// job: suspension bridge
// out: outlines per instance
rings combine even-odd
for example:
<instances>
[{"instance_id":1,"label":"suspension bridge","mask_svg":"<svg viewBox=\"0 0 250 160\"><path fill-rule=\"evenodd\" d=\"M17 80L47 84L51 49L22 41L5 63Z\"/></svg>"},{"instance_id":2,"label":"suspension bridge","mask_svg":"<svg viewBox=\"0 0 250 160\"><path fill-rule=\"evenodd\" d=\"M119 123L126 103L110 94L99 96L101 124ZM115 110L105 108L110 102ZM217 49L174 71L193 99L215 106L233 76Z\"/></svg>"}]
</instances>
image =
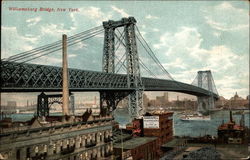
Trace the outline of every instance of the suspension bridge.
<instances>
[{"instance_id":1,"label":"suspension bridge","mask_svg":"<svg viewBox=\"0 0 250 160\"><path fill-rule=\"evenodd\" d=\"M76 46L80 44L85 52L94 53L98 45L88 44L89 40L99 36L99 40L103 37L104 39L102 47L102 64L101 71L92 71L84 69L73 68L69 68L69 89L71 92L76 91L96 91L100 92L101 107L105 104L114 109L121 100L128 96L128 107L131 117L137 117L143 115L143 105L142 103L143 91L171 91L185 93L197 96L199 106L205 108L214 108L214 100L218 99L218 95L212 75L210 71L198 71L197 76L191 84L183 83L173 79L157 58L140 32L133 17L123 18L118 21L109 21L103 22L103 25L91 29L68 37L67 42L67 48L72 47L73 51L77 48ZM1 60L1 92L39 92L62 91L62 68L57 66L37 64L40 58L52 55L62 50L62 41L60 40L53 43L49 44L5 58ZM87 50L85 49L91 46L95 48ZM41 107L44 108L49 107L46 105ZM43 111L41 115L45 114Z\"/></svg>"}]
</instances>

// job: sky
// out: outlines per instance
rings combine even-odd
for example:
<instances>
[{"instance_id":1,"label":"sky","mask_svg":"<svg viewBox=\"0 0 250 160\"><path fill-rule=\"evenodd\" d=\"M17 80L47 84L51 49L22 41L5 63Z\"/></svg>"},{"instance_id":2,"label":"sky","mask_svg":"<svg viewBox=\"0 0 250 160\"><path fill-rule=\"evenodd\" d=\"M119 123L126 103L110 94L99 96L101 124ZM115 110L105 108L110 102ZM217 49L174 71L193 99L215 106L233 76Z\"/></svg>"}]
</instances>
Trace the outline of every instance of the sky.
<instances>
[{"instance_id":1,"label":"sky","mask_svg":"<svg viewBox=\"0 0 250 160\"><path fill-rule=\"evenodd\" d=\"M249 3L245 1L132 1L68 1L64 2L56 1L49 1L45 2L39 1L2 1L1 48L1 58L5 58L44 45L54 42L61 39L62 34L73 35L92 28L101 25L103 21L112 20L119 20L123 17L133 16L137 21L137 25L141 33L163 66L171 75L175 80L191 84L197 74L197 71L204 70L211 70L219 95L229 98L233 96L236 92L241 96L245 98L249 93ZM103 35L84 43L80 43L69 51L69 66L75 68L100 71L102 63ZM32 62L35 63L53 65L61 65L61 61L60 52L53 55L41 58ZM32 9L29 11L14 11L10 9L11 7ZM55 11L39 11L46 8L53 9ZM149 93L149 95L159 95L163 93Z\"/></svg>"}]
</instances>

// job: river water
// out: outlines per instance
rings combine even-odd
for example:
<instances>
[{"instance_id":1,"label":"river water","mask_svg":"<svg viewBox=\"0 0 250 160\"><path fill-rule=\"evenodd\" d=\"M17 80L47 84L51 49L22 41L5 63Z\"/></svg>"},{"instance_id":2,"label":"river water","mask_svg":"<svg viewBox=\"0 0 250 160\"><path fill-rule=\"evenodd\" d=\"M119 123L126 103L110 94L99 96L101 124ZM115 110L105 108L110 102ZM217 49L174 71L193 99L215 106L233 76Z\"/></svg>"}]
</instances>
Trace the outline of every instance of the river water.
<instances>
[{"instance_id":1,"label":"river water","mask_svg":"<svg viewBox=\"0 0 250 160\"><path fill-rule=\"evenodd\" d=\"M175 112L174 113L173 117L174 135L177 136L186 136L195 137L202 136L206 135L217 136L217 129L219 125L221 125L223 121L226 123L229 121L229 111L223 110L211 114L211 120L205 121L183 121L179 119L181 115ZM124 110L119 110L121 111L115 111L114 114L115 120L121 124L121 126L123 126L128 123L129 123L128 115L125 113L124 115ZM15 121L26 121L32 118L34 114L26 113L24 114L15 114L11 115L12 119ZM238 125L242 116L237 114L234 115L233 113L233 118L236 122ZM245 116L245 125L249 127L250 117L248 112L248 114L244 114Z\"/></svg>"},{"instance_id":2,"label":"river water","mask_svg":"<svg viewBox=\"0 0 250 160\"><path fill-rule=\"evenodd\" d=\"M173 124L174 128L173 133L174 131L174 136L184 136L197 137L206 135L217 136L217 130L218 126L222 124L222 122L226 123L230 120L230 115L229 111L223 110L219 111L218 111L211 114L211 120L205 121L182 121L180 118L181 114L174 112L173 119ZM129 119L120 112L118 112L115 116L115 120L119 122L123 126L130 121L129 120ZM241 115L233 115L233 120L238 124L240 124ZM248 114L244 114L245 120L245 125L249 127L249 112Z\"/></svg>"},{"instance_id":3,"label":"river water","mask_svg":"<svg viewBox=\"0 0 250 160\"><path fill-rule=\"evenodd\" d=\"M218 111L211 114L211 120L205 121L181 121L179 117L180 115L175 113L173 117L174 121L174 135L179 136L188 136L195 137L202 136L206 135L217 136L217 128L222 124L223 120L225 124L226 123L228 122L230 118L230 114L229 111L223 110L219 111ZM235 124L240 124L241 115L237 114L236 114L234 115L233 116L233 120L237 123ZM244 114L245 120L245 125L249 127L249 114Z\"/></svg>"}]
</instances>

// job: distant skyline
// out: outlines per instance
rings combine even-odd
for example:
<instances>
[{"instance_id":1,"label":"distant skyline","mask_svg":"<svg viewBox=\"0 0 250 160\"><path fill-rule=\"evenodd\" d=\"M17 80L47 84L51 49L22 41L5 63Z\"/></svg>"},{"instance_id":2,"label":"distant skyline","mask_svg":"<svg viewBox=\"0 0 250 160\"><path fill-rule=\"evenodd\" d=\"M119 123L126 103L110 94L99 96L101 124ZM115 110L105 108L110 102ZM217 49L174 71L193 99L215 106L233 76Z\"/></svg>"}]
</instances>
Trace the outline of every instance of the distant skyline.
<instances>
[{"instance_id":1,"label":"distant skyline","mask_svg":"<svg viewBox=\"0 0 250 160\"><path fill-rule=\"evenodd\" d=\"M28 103L26 102L29 101L29 104L34 103L36 104L37 102L37 95L41 93L36 92L34 93L1 93L1 105L7 105L7 102L10 101L15 101L17 102L17 106L24 106ZM81 92L83 93L78 92L74 92L75 100L75 104L84 104L88 103L89 104L93 103L94 105L95 96L96 98L96 102L98 105L100 100L99 93L97 92ZM179 98L179 100L189 99L190 100L196 100L196 96L194 96L186 94L174 92L168 92L169 99L170 101L177 100L177 95ZM157 96L163 96L164 92L144 92L150 100L156 99ZM228 98L225 99L229 99L228 100L234 96L236 94L235 93ZM243 96L238 94L241 97L245 99L247 98ZM48 94L54 94L52 93L45 93Z\"/></svg>"},{"instance_id":2,"label":"distant skyline","mask_svg":"<svg viewBox=\"0 0 250 160\"><path fill-rule=\"evenodd\" d=\"M123 17L127 17L132 16L136 18L138 28L162 64L175 80L190 84L199 70L211 70L219 95L223 96L228 99L236 93L245 98L249 93L249 2L245 1L44 1L2 1L1 50L1 57L5 58L61 39L62 34L72 35L97 26L102 25L102 21L111 20L119 20ZM74 51L69 52L69 65L76 68L101 71L102 58L102 45L96 46L98 52L87 52L85 43L76 47ZM61 61L60 54L48 57L44 57L33 63L36 63L61 66ZM75 12L68 11L60 12L55 12L39 11L40 7L45 8L73 8L78 10ZM37 8L37 11L15 11L10 9L10 7L19 8ZM9 97L2 97L2 101ZM101 42L103 37L98 37ZM156 95L161 93L157 92Z\"/></svg>"}]
</instances>

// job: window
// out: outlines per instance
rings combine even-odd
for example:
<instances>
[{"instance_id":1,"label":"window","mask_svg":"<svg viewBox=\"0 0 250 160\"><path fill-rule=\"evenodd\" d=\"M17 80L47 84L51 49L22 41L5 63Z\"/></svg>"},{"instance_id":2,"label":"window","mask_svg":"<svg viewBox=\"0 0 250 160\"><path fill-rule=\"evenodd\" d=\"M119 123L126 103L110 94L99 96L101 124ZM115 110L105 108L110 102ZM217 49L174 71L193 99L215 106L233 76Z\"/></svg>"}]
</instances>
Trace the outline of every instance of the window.
<instances>
[{"instance_id":1,"label":"window","mask_svg":"<svg viewBox=\"0 0 250 160\"><path fill-rule=\"evenodd\" d=\"M47 153L47 149L48 151L47 145L44 145L44 153Z\"/></svg>"},{"instance_id":2,"label":"window","mask_svg":"<svg viewBox=\"0 0 250 160\"><path fill-rule=\"evenodd\" d=\"M35 153L38 153L39 151L39 149L37 145L35 148Z\"/></svg>"},{"instance_id":3,"label":"window","mask_svg":"<svg viewBox=\"0 0 250 160\"><path fill-rule=\"evenodd\" d=\"M56 144L54 142L53 147L53 152L55 155L56 151Z\"/></svg>"},{"instance_id":4,"label":"window","mask_svg":"<svg viewBox=\"0 0 250 160\"><path fill-rule=\"evenodd\" d=\"M20 149L18 149L16 153L16 159L19 160L20 160Z\"/></svg>"},{"instance_id":5,"label":"window","mask_svg":"<svg viewBox=\"0 0 250 160\"><path fill-rule=\"evenodd\" d=\"M80 136L79 140L80 142L79 146L80 145L81 148L82 146L82 138Z\"/></svg>"},{"instance_id":6,"label":"window","mask_svg":"<svg viewBox=\"0 0 250 160\"><path fill-rule=\"evenodd\" d=\"M30 158L30 148L28 148L30 147L26 148L26 158Z\"/></svg>"},{"instance_id":7,"label":"window","mask_svg":"<svg viewBox=\"0 0 250 160\"><path fill-rule=\"evenodd\" d=\"M102 133L100 133L100 141L102 141Z\"/></svg>"}]
</instances>

